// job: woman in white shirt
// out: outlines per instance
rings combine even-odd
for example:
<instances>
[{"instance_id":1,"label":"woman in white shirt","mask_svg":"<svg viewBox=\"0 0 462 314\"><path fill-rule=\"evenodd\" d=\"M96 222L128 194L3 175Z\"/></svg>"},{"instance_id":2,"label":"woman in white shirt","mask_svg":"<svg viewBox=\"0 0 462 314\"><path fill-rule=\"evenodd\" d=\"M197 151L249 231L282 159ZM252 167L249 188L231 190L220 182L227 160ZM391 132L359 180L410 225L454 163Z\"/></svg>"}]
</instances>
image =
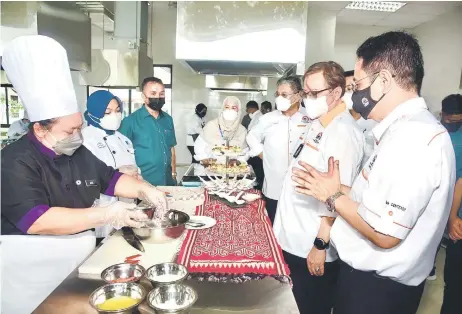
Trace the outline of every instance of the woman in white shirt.
<instances>
[{"instance_id":1,"label":"woman in white shirt","mask_svg":"<svg viewBox=\"0 0 462 314\"><path fill-rule=\"evenodd\" d=\"M201 160L211 158L213 157L212 150L215 146L225 145L227 138L230 146L239 146L245 153L247 150L247 145L246 140L247 132L244 126L242 126L240 122L241 104L238 98L233 96L227 96L224 101L222 110L217 118L211 121L206 124L201 135L199 136L194 144L195 156L195 160Z\"/></svg>"},{"instance_id":2,"label":"woman in white shirt","mask_svg":"<svg viewBox=\"0 0 462 314\"><path fill-rule=\"evenodd\" d=\"M119 98L108 91L103 90L99 90L90 95L87 101L87 109L84 114L88 126L81 131L84 139L83 145L102 161L107 165L119 170L121 172L141 178L135 159L134 150L132 143L129 139L117 131L120 125L122 118L122 103ZM96 238L103 238L107 236L113 228L110 225L96 228ZM117 201L118 197L112 197L101 194L98 206L105 206ZM135 200L130 200L124 199L125 202L132 202Z\"/></svg>"}]
</instances>

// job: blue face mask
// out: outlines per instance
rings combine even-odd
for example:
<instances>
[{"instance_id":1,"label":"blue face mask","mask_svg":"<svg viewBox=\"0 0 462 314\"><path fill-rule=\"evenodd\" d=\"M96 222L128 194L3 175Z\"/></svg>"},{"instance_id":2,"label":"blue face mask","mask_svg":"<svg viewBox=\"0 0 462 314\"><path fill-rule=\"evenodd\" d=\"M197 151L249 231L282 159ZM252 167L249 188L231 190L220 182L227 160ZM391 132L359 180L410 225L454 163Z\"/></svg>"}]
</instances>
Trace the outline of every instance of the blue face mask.
<instances>
[{"instance_id":1,"label":"blue face mask","mask_svg":"<svg viewBox=\"0 0 462 314\"><path fill-rule=\"evenodd\" d=\"M451 123L441 121L441 124L447 129L449 133L457 132L460 128L462 125L462 121L455 122L451 122Z\"/></svg>"}]
</instances>

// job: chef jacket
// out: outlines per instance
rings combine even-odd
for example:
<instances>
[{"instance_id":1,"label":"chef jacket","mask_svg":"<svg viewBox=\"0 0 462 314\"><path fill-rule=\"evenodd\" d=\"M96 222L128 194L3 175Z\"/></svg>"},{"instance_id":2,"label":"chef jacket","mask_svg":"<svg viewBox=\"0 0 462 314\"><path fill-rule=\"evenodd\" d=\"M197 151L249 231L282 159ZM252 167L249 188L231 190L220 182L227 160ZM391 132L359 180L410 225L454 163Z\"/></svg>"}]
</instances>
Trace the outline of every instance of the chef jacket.
<instances>
[{"instance_id":1,"label":"chef jacket","mask_svg":"<svg viewBox=\"0 0 462 314\"><path fill-rule=\"evenodd\" d=\"M330 157L340 161L340 176L342 184L351 186L354 180L361 169L361 165L364 153L365 140L363 134L350 114L344 111L336 115L324 128L319 119L314 120L309 126L308 130L297 146L298 155L294 157L285 177L281 195L279 199L274 225L274 232L280 246L285 251L305 259L312 248L319 230L323 216L334 216L327 209L325 204L312 197L294 191L296 185L292 179L292 167L303 168L297 163L302 160L321 172L328 172L328 161ZM336 249L331 246L326 250L326 262L331 262L337 259Z\"/></svg>"},{"instance_id":2,"label":"chef jacket","mask_svg":"<svg viewBox=\"0 0 462 314\"><path fill-rule=\"evenodd\" d=\"M22 136L28 132L28 124L24 123L21 118L21 120L16 121L11 124L9 129L8 130L7 134L8 138L18 138Z\"/></svg>"},{"instance_id":3,"label":"chef jacket","mask_svg":"<svg viewBox=\"0 0 462 314\"><path fill-rule=\"evenodd\" d=\"M375 143L375 139L372 130L377 124L377 122L372 119L367 119L367 120L361 117L356 121L356 122L361 131L363 132L366 144L365 147L363 162L363 167L367 161L372 153L374 149Z\"/></svg>"},{"instance_id":4,"label":"chef jacket","mask_svg":"<svg viewBox=\"0 0 462 314\"><path fill-rule=\"evenodd\" d=\"M250 123L248 126L248 130L250 130L257 124L259 120L263 115L260 110L257 110L254 114Z\"/></svg>"},{"instance_id":5,"label":"chef jacket","mask_svg":"<svg viewBox=\"0 0 462 314\"><path fill-rule=\"evenodd\" d=\"M331 230L331 239L337 250L341 260L357 270L372 272L409 286L417 286L425 280L434 265L435 252L440 243L448 218L452 203L455 178L455 157L450 138L446 130L428 110L424 99L416 97L403 103L396 108L372 130L377 143L376 148L352 186L350 197L360 204L357 211L361 218L377 231L402 240L400 244L391 249L381 249L373 244L352 227L341 217L337 218Z\"/></svg>"},{"instance_id":6,"label":"chef jacket","mask_svg":"<svg viewBox=\"0 0 462 314\"><path fill-rule=\"evenodd\" d=\"M276 110L266 114L261 117L258 124L250 130L247 136L247 142L250 148L250 156L257 156L263 152L263 165L265 174L265 178L263 186L263 194L267 197L274 200L278 200L282 189L284 178L292 158L295 149L300 137L303 137L307 129L309 119L305 112L305 108L300 106L300 110L290 117L286 116L280 111Z\"/></svg>"},{"instance_id":7,"label":"chef jacket","mask_svg":"<svg viewBox=\"0 0 462 314\"><path fill-rule=\"evenodd\" d=\"M205 125L205 119L200 117L195 113L189 117L186 126L186 131L187 135L186 142L187 146L194 146L195 141L192 135L199 135L202 131L202 130Z\"/></svg>"},{"instance_id":8,"label":"chef jacket","mask_svg":"<svg viewBox=\"0 0 462 314\"><path fill-rule=\"evenodd\" d=\"M119 132L128 137L132 142L134 146L136 163L141 170L142 178L153 185L170 186L175 184L172 174L171 162L172 162L171 148L177 145L173 121L170 115L165 112L161 111L157 119L155 119L144 106L123 120Z\"/></svg>"},{"instance_id":9,"label":"chef jacket","mask_svg":"<svg viewBox=\"0 0 462 314\"><path fill-rule=\"evenodd\" d=\"M27 231L34 222L51 207L82 208L90 208L101 193L113 196L116 183L122 174L107 166L82 145L72 156L57 155L51 150L39 142L33 133L29 132L26 136L11 144L2 150L1 170L2 180L1 190L2 194L1 203L1 227L2 235L27 234Z\"/></svg>"}]
</instances>

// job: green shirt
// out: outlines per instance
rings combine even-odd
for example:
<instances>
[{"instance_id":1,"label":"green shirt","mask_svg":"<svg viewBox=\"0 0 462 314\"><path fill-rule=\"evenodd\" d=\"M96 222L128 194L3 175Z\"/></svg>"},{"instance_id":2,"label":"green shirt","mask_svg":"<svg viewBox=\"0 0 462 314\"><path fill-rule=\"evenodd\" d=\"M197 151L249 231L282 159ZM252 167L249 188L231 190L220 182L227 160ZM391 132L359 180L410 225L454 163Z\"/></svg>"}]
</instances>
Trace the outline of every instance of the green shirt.
<instances>
[{"instance_id":1,"label":"green shirt","mask_svg":"<svg viewBox=\"0 0 462 314\"><path fill-rule=\"evenodd\" d=\"M124 119L118 131L129 138L132 142L135 150L135 157L137 165L141 170L141 174L145 180L154 185L163 185L167 186L176 185L172 176L171 157L171 148L177 144L175 134L173 121L170 115L162 111L156 119L150 114L144 106Z\"/></svg>"}]
</instances>

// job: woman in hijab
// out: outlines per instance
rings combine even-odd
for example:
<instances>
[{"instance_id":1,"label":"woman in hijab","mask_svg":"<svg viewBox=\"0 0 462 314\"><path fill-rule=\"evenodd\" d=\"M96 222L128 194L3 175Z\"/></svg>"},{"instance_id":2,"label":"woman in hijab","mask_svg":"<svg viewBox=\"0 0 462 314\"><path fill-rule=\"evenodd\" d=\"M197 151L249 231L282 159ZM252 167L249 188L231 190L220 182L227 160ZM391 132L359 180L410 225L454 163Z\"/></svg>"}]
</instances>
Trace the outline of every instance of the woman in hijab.
<instances>
[{"instance_id":1,"label":"woman in hijab","mask_svg":"<svg viewBox=\"0 0 462 314\"><path fill-rule=\"evenodd\" d=\"M89 126L82 130L83 140L83 145L95 155L99 159L107 165L119 170L121 172L142 179L139 175L139 170L136 164L132 141L117 131L121 123L122 117L122 103L120 99L108 91L100 90L91 94L87 101L87 111L83 114ZM123 199L100 194L99 206L106 206L118 200L130 203L135 201L130 199ZM96 228L96 237L99 239L106 237L113 228L109 225Z\"/></svg>"},{"instance_id":2,"label":"woman in hijab","mask_svg":"<svg viewBox=\"0 0 462 314\"><path fill-rule=\"evenodd\" d=\"M204 128L202 133L197 139L194 146L196 160L201 160L211 158L213 157L212 152L212 147L224 145L228 138L230 146L239 146L245 153L248 149L246 139L247 132L244 126L242 126L240 122L241 104L238 98L233 96L229 96L224 99L222 110L217 118L207 123Z\"/></svg>"}]
</instances>

